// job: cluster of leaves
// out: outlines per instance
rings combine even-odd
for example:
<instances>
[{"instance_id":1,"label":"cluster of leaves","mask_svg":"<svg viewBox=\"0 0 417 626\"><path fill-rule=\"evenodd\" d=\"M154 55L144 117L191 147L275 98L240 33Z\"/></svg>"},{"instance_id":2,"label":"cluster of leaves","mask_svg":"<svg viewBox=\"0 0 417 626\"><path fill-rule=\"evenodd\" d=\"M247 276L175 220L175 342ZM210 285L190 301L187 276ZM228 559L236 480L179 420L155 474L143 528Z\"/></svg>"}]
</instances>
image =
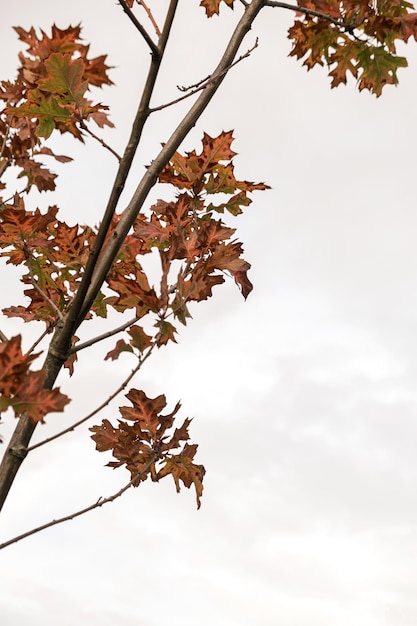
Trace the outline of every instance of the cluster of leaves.
<instances>
[{"instance_id":1,"label":"cluster of leaves","mask_svg":"<svg viewBox=\"0 0 417 626\"><path fill-rule=\"evenodd\" d=\"M56 175L38 161L37 157L50 156L61 162L71 161L69 157L56 155L41 139L49 137L55 128L62 133L68 132L83 142L82 129L91 118L100 126L106 125L113 126L106 114L107 107L101 104L94 104L84 96L93 85L99 87L112 84L108 76L109 67L105 63L106 56L89 58L89 47L80 40L80 25L62 30L53 25L51 37L42 32L40 38L32 27L28 32L19 27L15 28L19 38L28 48L27 54L19 53L20 67L15 81L0 81L0 101L3 105L0 114L0 176L10 166L16 166L20 171L20 177L27 177L27 190L34 186L41 191L54 190ZM0 190L5 188L1 182Z\"/></svg>"},{"instance_id":2,"label":"cluster of leaves","mask_svg":"<svg viewBox=\"0 0 417 626\"><path fill-rule=\"evenodd\" d=\"M252 288L247 275L250 264L242 258L242 244L232 238L236 231L214 216L226 211L236 216L242 212L242 207L250 204L249 192L268 188L266 184L240 181L235 178L232 160L236 153L230 148L233 140L232 131L227 131L214 138L204 133L201 153L191 152L185 154L175 153L161 174L159 182L172 184L180 192L175 201L158 200L150 209L148 215L140 214L135 222L132 233L127 238L107 280L108 287L119 295L104 298L102 302L122 312L134 307L137 320L152 312L156 317L157 345L165 345L169 340L175 341L176 327L166 318L172 316L184 325L190 316L187 305L192 301L199 302L211 297L213 287L224 282L224 273L229 273L235 280L246 299ZM159 255L161 266L161 279L158 293L149 284L146 274L138 260L138 256L147 254L155 250ZM152 340L141 327L136 327L136 347L147 348ZM115 350L111 352L111 357L115 359L120 351L131 350L124 340L119 340ZM223 201L213 203L217 193Z\"/></svg>"},{"instance_id":3,"label":"cluster of leaves","mask_svg":"<svg viewBox=\"0 0 417 626\"><path fill-rule=\"evenodd\" d=\"M22 277L22 282L29 286L23 293L31 300L27 306L13 306L3 309L3 313L9 317L20 317L26 322L34 320L45 322L48 328L52 328L70 303L79 283L95 235L91 228L76 225L71 227L57 218L58 206L50 206L44 214L38 210L26 210L23 198L16 194L12 203L4 204L0 224L0 256L7 257L7 263L27 267L27 271ZM92 310L99 315L101 311L99 298Z\"/></svg>"},{"instance_id":4,"label":"cluster of leaves","mask_svg":"<svg viewBox=\"0 0 417 626\"><path fill-rule=\"evenodd\" d=\"M145 332L143 327L135 324L128 329L129 342L121 338L105 358L117 359L122 352L150 349L154 342L159 346L175 340L176 327L165 318L171 315L185 325L190 315L187 304L191 301L202 301L211 296L214 285L224 282L224 272L230 272L246 298L253 288L247 276L250 265L242 257L242 244L232 239L235 231L214 216L226 211L236 216L251 202L247 192L268 188L266 184L239 181L235 178L232 160L236 153L230 148L233 138L230 130L214 138L204 133L201 152L175 153L161 174L160 181L174 186L179 192L176 200L169 202L158 200L151 208L148 215L139 215L110 273L107 284L118 295L105 298L105 303L122 312L133 307L139 320L150 312L155 313L157 334L153 338ZM135 408L121 408L122 419L116 428L107 420L91 428L98 451L112 450L117 461L108 463L112 467L126 466L137 485L149 475L156 481L171 473L178 491L180 480L188 487L194 483L199 507L202 490L203 467L192 462L198 446L186 444L178 455L167 453L188 438L188 419L168 441L164 433L171 427L179 404L170 415L161 416L160 411L167 405L163 395L151 401L142 391L132 390L127 396ZM156 249L161 263L161 281L158 295L150 285L137 257L151 252ZM162 469L156 469L156 461L163 463ZM215 201L216 194L220 194L222 201ZM127 424L125 420L135 420L133 425Z\"/></svg>"},{"instance_id":5,"label":"cluster of leaves","mask_svg":"<svg viewBox=\"0 0 417 626\"><path fill-rule=\"evenodd\" d=\"M92 308L94 314L105 317L109 305L120 313L134 308L138 320L151 312L158 317L159 345L164 345L170 339L174 339L174 327L164 319L171 313L184 324L189 316L187 302L204 300L212 295L212 286L224 282L224 272L229 272L235 279L246 299L252 287L247 275L250 265L241 257L243 244L231 239L235 231L213 216L226 210L236 216L251 202L247 192L268 188L266 184L239 181L235 178L232 157L236 154L231 149L232 135L230 131L221 133L216 139L204 134L202 152L198 156L194 151L184 156L177 152L161 174L160 181L174 185L181 192L175 201L168 202L161 200L151 207L148 216L140 214L135 222L132 234L128 236L106 281L107 285L117 296L99 294ZM28 267L21 280L30 287L23 292L31 300L27 306L12 306L2 310L7 316L19 316L25 321L43 321L50 327L56 323L58 315L67 311L81 278L86 261L96 233L88 226L70 226L57 218L57 206L49 207L46 213L26 209L22 198L16 194L12 203L6 204L1 214L0 231L1 256L8 258L7 263ZM151 253L154 248L158 250L162 268L159 294L151 286L139 260L142 256ZM183 261L171 285L172 268L176 261ZM215 204L209 199L221 193L223 201ZM112 227L117 227L117 216Z\"/></svg>"},{"instance_id":6,"label":"cluster of leaves","mask_svg":"<svg viewBox=\"0 0 417 626\"><path fill-rule=\"evenodd\" d=\"M417 15L412 4L404 0L313 0L299 0L299 6L306 10L319 13L322 17L306 12L289 30L289 38L294 42L290 54L298 59L306 57L303 64L309 69L317 65L327 65L332 79L331 86L335 87L341 84L346 84L349 72L357 81L359 90L366 89L379 97L385 84L398 84L397 69L407 66L407 60L396 52L396 41L407 42L411 35L417 41Z\"/></svg>"},{"instance_id":7,"label":"cluster of leaves","mask_svg":"<svg viewBox=\"0 0 417 626\"><path fill-rule=\"evenodd\" d=\"M69 400L58 388L51 390L43 388L45 370L30 371L30 364L39 354L23 354L21 347L21 337L17 336L0 343L0 412L4 412L10 407L17 418L25 412L35 421L42 421L46 413L62 411Z\"/></svg>"},{"instance_id":8,"label":"cluster of leaves","mask_svg":"<svg viewBox=\"0 0 417 626\"><path fill-rule=\"evenodd\" d=\"M101 452L111 450L116 461L110 461L107 466L114 468L125 466L130 473L133 486L137 486L150 476L153 481L157 481L171 474L179 493L181 482L188 488L194 484L198 508L200 507L203 488L202 482L205 472L204 467L193 462L198 446L195 444L183 443L189 440L188 430L191 420L187 418L180 427L175 429L171 435L167 431L173 427L175 416L181 406L179 402L172 412L165 415L161 414L167 403L164 395L151 399L142 391L131 389L126 396L133 406L120 407L120 412L123 419L119 419L117 429L105 418L100 425L91 427L92 437L96 444L96 449Z\"/></svg>"},{"instance_id":9,"label":"cluster of leaves","mask_svg":"<svg viewBox=\"0 0 417 626\"><path fill-rule=\"evenodd\" d=\"M414 10L414 5L406 0L298 0L293 4L271 0L264 0L267 6L299 10L294 25L289 28L288 36L294 45L289 55L304 60L303 64L310 70L314 65L328 66L332 88L346 83L349 73L357 80L359 90L367 90L379 97L385 85L398 83L397 70L407 66L407 58L397 55L396 42L407 42L411 36L417 41L417 14ZM201 5L205 10L208 17L218 14L222 3L233 9L236 0L201 0Z\"/></svg>"}]
</instances>

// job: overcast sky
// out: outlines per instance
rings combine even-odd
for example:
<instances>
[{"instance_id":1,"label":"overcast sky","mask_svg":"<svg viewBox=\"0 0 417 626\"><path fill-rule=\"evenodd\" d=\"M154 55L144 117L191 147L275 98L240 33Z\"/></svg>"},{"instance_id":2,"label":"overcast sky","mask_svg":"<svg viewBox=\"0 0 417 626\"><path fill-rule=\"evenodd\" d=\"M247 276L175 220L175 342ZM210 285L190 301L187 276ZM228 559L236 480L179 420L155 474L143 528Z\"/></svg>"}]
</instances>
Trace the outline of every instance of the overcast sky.
<instances>
[{"instance_id":1,"label":"overcast sky","mask_svg":"<svg viewBox=\"0 0 417 626\"><path fill-rule=\"evenodd\" d=\"M34 536L1 552L1 626L214 626L414 626L417 622L417 359L416 146L417 56L414 43L404 48L410 67L399 72L400 87L387 87L380 99L356 91L354 84L331 91L323 68L309 72L287 54L292 46L284 36L292 16L270 8L258 18L241 51L250 48L258 35L260 47L232 71L218 95L184 144L186 150L198 149L203 130L213 136L234 127L237 176L269 183L273 190L253 195L253 204L231 225L238 226L255 289L245 303L233 282L214 291L214 298L193 308L193 319L181 333L179 344L163 349L149 361L135 384L152 397L165 392L171 408L181 398L183 417L194 417L190 435L199 445L198 459L207 469L202 507L197 512L192 491L176 495L173 483L145 484L104 508ZM53 21L61 28L80 23L93 55L108 53L115 87L95 92L94 98L110 105L116 129L103 135L117 150L122 151L148 62L148 51L114 0L55 2L22 0L2 7L0 77L14 79L20 45L11 26L51 28ZM128 472L104 467L109 458L96 452L86 427L32 453L22 467L2 515L1 540L88 505L124 485ZM211 73L241 9L223 10L221 19L206 21L197 1L183 0L155 104L176 97L176 85L191 85ZM58 152L76 157L74 163L54 168L60 172L58 194L33 198L31 208L58 203L67 222L99 222L115 169L114 159L88 142L84 147L59 136L52 141ZM127 354L114 364L101 362L112 342L82 355L73 381L64 373L58 382L73 399L64 416L54 415L35 433L38 440L85 415L134 365ZM147 131L124 197L127 202L140 176L188 104L157 116ZM1 269L0 306L24 302L10 271ZM0 327L9 336L23 331L27 346L36 330L5 318ZM94 421L117 418L117 407L111 407ZM2 427L3 435L12 432L11 418ZM93 331L86 324L83 339ZM161 188L152 197L168 193Z\"/></svg>"}]
</instances>

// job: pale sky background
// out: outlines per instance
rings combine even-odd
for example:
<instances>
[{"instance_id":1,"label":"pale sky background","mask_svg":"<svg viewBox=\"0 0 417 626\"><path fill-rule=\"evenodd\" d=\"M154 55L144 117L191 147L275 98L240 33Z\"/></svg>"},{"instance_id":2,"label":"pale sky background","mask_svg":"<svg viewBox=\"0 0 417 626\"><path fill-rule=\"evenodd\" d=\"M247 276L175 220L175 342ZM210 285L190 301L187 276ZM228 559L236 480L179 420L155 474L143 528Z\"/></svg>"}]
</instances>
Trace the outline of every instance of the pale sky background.
<instances>
[{"instance_id":1,"label":"pale sky background","mask_svg":"<svg viewBox=\"0 0 417 626\"><path fill-rule=\"evenodd\" d=\"M134 384L152 397L165 392L171 408L182 399L181 417L195 417L191 427L192 440L199 443L198 459L207 469L202 507L197 512L193 492L185 490L178 496L171 481L146 484L99 510L36 535L4 550L0 555L1 626L277 626L415 626L417 622L417 359L416 146L417 56L415 42L404 48L410 67L399 72L400 87L387 87L380 99L356 91L354 84L331 91L324 68L309 72L287 54L292 46L284 36L292 15L265 8L241 49L245 52L259 35L260 47L232 72L183 147L197 150L204 130L213 136L234 127L237 174L242 178L270 183L272 191L253 194L253 203L236 222L255 288L245 304L233 282L214 291L214 298L193 308L194 319L181 332L180 341L152 357ZM95 98L110 105L116 129L103 135L117 149L122 151L148 62L148 51L114 0L61 2L22 0L2 7L0 77L14 79L20 45L10 26L39 26L48 32L54 20L61 29L81 22L94 55L108 53L115 87L93 93ZM128 479L128 472L103 467L109 458L96 452L86 426L27 457L2 514L1 540L88 505L120 488ZM197 0L183 0L155 104L176 97L175 85L193 84L213 70L241 9L223 10L221 19L206 20ZM114 158L88 142L85 147L58 137L52 141L58 152L76 157L73 164L60 167L59 193L32 199L32 207L59 203L66 222L99 221L115 169ZM54 415L36 433L37 440L82 417L116 386L134 364L127 354L114 364L101 361L115 340L82 355L73 380L64 373L58 383L74 400L64 415ZM124 197L127 201L141 173L187 106L159 114L149 127ZM16 305L21 290L11 271L2 269L0 306ZM9 336L23 331L27 347L37 330L13 320L1 320L1 329ZM92 422L117 418L117 407L111 407ZM1 432L6 436L15 424L7 415ZM152 194L153 199L169 193L168 186ZM83 339L98 330L85 325Z\"/></svg>"}]
</instances>

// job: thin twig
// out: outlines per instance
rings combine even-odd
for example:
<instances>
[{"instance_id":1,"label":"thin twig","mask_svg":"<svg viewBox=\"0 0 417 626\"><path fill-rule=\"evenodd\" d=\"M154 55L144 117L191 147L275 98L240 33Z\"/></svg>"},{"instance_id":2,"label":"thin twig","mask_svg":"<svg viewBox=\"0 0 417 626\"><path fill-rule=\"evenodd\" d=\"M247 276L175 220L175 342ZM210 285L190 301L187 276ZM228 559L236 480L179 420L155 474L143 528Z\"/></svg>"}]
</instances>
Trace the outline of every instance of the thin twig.
<instances>
[{"instance_id":1,"label":"thin twig","mask_svg":"<svg viewBox=\"0 0 417 626\"><path fill-rule=\"evenodd\" d=\"M157 36L159 37L161 36L161 32L155 20L151 11L144 1L145 0L138 0L138 4L141 5L146 12L148 16L148 17L152 24L155 30Z\"/></svg>"},{"instance_id":2,"label":"thin twig","mask_svg":"<svg viewBox=\"0 0 417 626\"><path fill-rule=\"evenodd\" d=\"M69 355L78 352L83 349L91 346L100 341L110 337L124 330L133 324L141 318L139 316L135 316L135 317L122 325L116 328L106 332L100 335L90 339L82 343L73 346L70 350Z\"/></svg>"},{"instance_id":3,"label":"thin twig","mask_svg":"<svg viewBox=\"0 0 417 626\"><path fill-rule=\"evenodd\" d=\"M13 200L15 200L14 199L16 195L20 197L23 193L27 192L27 186L25 186L25 188L19 191L15 191L13 195L6 199L1 202L2 210L5 208L6 208L5 205Z\"/></svg>"},{"instance_id":4,"label":"thin twig","mask_svg":"<svg viewBox=\"0 0 417 626\"><path fill-rule=\"evenodd\" d=\"M26 355L27 355L31 354L36 347L43 339L47 334L51 333L54 326L56 326L56 322L52 324L47 326L47 327L41 334L38 338L32 345L26 353Z\"/></svg>"},{"instance_id":5,"label":"thin twig","mask_svg":"<svg viewBox=\"0 0 417 626\"><path fill-rule=\"evenodd\" d=\"M7 336L0 330L0 340L3 342L7 342L8 340Z\"/></svg>"},{"instance_id":6,"label":"thin twig","mask_svg":"<svg viewBox=\"0 0 417 626\"><path fill-rule=\"evenodd\" d=\"M207 81L211 78L211 75L209 75L204 78L200 80L196 83L192 85L188 86L183 86L177 85L177 89L182 92L186 92L197 88Z\"/></svg>"},{"instance_id":7,"label":"thin twig","mask_svg":"<svg viewBox=\"0 0 417 626\"><path fill-rule=\"evenodd\" d=\"M211 75L195 84L189 87L178 87L179 90L189 92L176 99L162 105L150 109L150 113L153 113L174 105L206 88L211 83L217 80L229 72L229 70L244 59L250 56L250 55L258 46L258 38L256 38L255 44L242 55L221 72Z\"/></svg>"},{"instance_id":8,"label":"thin twig","mask_svg":"<svg viewBox=\"0 0 417 626\"><path fill-rule=\"evenodd\" d=\"M150 36L131 10L127 5L125 0L118 0L125 13L127 14L129 18L138 30L149 46L151 50L152 54L155 58L159 58L159 49Z\"/></svg>"},{"instance_id":9,"label":"thin twig","mask_svg":"<svg viewBox=\"0 0 417 626\"><path fill-rule=\"evenodd\" d=\"M79 123L80 127L93 138L97 141L106 149L112 153L117 159L120 162L122 158L117 152L106 143L103 139L99 137L92 131L88 128L83 120L80 120Z\"/></svg>"},{"instance_id":10,"label":"thin twig","mask_svg":"<svg viewBox=\"0 0 417 626\"><path fill-rule=\"evenodd\" d=\"M131 480L127 484L114 494L105 498L101 497L93 504L72 514L53 520L49 522L17 536L1 544L0 545L0 550L41 531L56 525L73 519L86 513L102 506L117 499L132 486L137 482L140 477L147 473L150 468L157 458L157 454L155 452L149 461L145 465L142 470L135 474Z\"/></svg>"}]
</instances>

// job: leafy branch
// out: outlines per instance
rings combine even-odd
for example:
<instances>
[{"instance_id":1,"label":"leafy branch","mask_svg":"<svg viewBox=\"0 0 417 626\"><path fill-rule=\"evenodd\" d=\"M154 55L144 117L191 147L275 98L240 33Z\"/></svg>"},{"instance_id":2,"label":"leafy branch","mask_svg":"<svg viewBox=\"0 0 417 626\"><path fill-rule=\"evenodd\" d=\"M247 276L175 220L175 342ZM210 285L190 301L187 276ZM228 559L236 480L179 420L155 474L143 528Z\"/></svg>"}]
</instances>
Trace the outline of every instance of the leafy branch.
<instances>
[{"instance_id":1,"label":"leafy branch","mask_svg":"<svg viewBox=\"0 0 417 626\"><path fill-rule=\"evenodd\" d=\"M112 84L104 57L89 58L89 47L81 42L79 26L60 31L54 24L51 37L16 27L19 38L29 47L26 55L21 55L16 82L0 82L0 145L1 171L13 164L27 180L25 190L54 191L56 175L34 157L47 154L62 163L70 159L55 154L44 143L55 129L82 141L85 132L118 159L118 168L99 230L86 226L69 226L57 217L58 207L28 211L21 193L1 202L0 255L16 266L27 264L30 272L21 277L31 304L3 309L6 316L46 322L46 330L25 355L22 351L20 336L9 339L0 331L0 409L12 408L19 421L0 467L0 507L4 502L23 458L31 451L69 432L100 411L122 391L154 349L176 339L172 317L184 325L190 316L187 303L209 299L213 287L224 282L224 274L232 276L246 299L252 288L241 242L231 238L236 231L214 216L227 212L237 216L251 201L248 193L268 185L235 179L231 130L214 137L204 133L201 152L179 153L179 147L199 120L232 67L251 54L259 42L238 58L240 47L263 7L288 9L298 14L287 34L293 45L290 53L310 69L317 64L328 66L332 87L346 83L348 73L356 79L360 90L367 89L379 97L385 84L397 84L397 70L408 62L396 54L396 41L417 40L417 15L406 0L379 2L300 0L300 6L274 0L239 0L244 9L218 63L209 76L190 87L178 88L186 94L158 107L150 107L175 17L178 0L169 0L161 32L145 0L136 0L157 35L157 43L132 11L134 0L117 0L151 51L149 68L130 133L121 156L89 129L88 121L111 126L106 106L86 99L89 88ZM164 395L150 400L142 391L132 390L126 395L134 407L120 407L122 418L115 427L107 420L90 429L98 451L112 450L115 460L108 464L114 468L125 465L131 474L131 482L118 492L73 515L52 522L2 545L3 547L33 533L79 515L118 497L130 486L137 486L149 473L153 481L171 474L179 491L179 483L195 487L199 507L205 468L192 463L197 447L187 444L189 419L168 439L165 430L172 425L179 403L170 415L160 415L166 403ZM53 411L61 411L69 399L53 386L63 366L73 371L77 352L125 330L131 337L128 344L121 338L105 358L117 359L122 351L138 352L138 364L111 396L85 417L63 431L35 445L28 446L37 422ZM145 126L151 114L199 94L147 168L125 209L116 213ZM120 313L135 310L134 319L77 345L76 329L94 316L107 317L109 308ZM156 249L161 263L160 289L151 286L139 260ZM143 213L148 194L157 182L173 185L177 193L175 201L159 200ZM31 371L35 348L49 332L54 331L42 370ZM219 13L221 5L233 8L236 0L200 0L208 18ZM151 337L137 322L149 315L155 322ZM157 470L156 461L166 464ZM181 447L179 455L171 452Z\"/></svg>"}]
</instances>

